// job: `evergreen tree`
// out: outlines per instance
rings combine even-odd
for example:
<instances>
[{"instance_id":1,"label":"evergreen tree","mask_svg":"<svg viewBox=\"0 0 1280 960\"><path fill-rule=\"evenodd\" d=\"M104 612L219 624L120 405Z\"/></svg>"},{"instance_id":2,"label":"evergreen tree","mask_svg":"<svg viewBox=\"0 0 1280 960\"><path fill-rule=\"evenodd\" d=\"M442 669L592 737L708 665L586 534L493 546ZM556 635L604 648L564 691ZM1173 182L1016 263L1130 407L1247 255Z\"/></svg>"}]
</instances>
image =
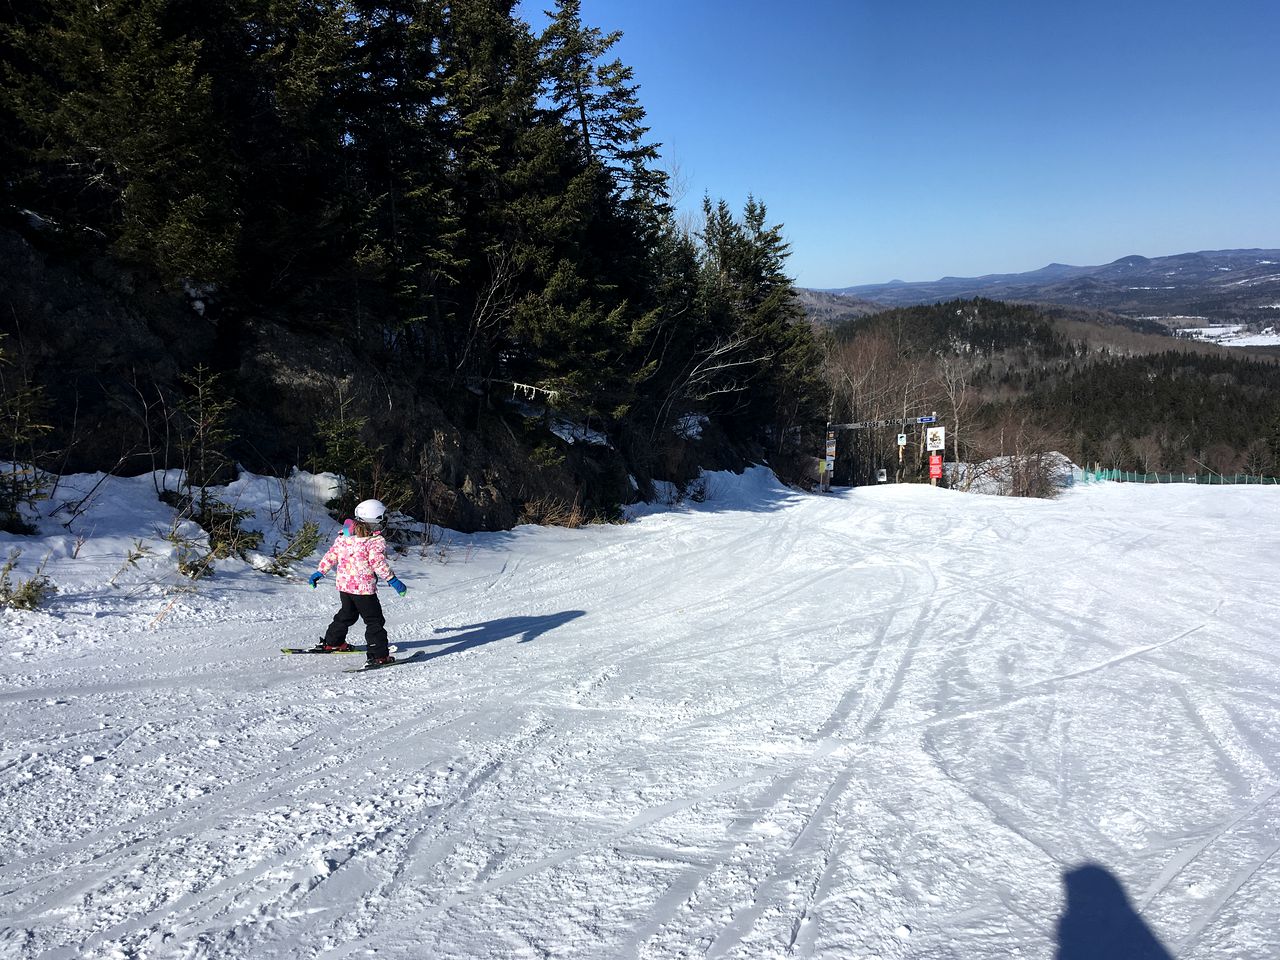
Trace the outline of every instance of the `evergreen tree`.
<instances>
[{"instance_id":1,"label":"evergreen tree","mask_svg":"<svg viewBox=\"0 0 1280 960\"><path fill-rule=\"evenodd\" d=\"M1265 442L1268 456L1263 469L1270 477L1280 479L1280 407L1276 407L1266 423L1263 438Z\"/></svg>"},{"instance_id":2,"label":"evergreen tree","mask_svg":"<svg viewBox=\"0 0 1280 960\"><path fill-rule=\"evenodd\" d=\"M446 167L449 150L443 43L447 21L444 0L350 0L349 23L354 35L354 59L342 91L343 151L350 168L350 188L357 211L352 262L357 289L355 304L357 334L381 323L391 339L409 329L421 349L429 352L446 320L440 309L441 295L459 266L458 241L462 229L452 205Z\"/></svg>"},{"instance_id":3,"label":"evergreen tree","mask_svg":"<svg viewBox=\"0 0 1280 960\"><path fill-rule=\"evenodd\" d=\"M767 226L766 205L752 197L747 201L741 223L734 219L723 200L716 205L704 200L704 300L716 323L722 355L715 365L724 381L715 391L721 396L720 412L733 414L735 427L746 436L767 428L776 450L780 449L791 426L815 418L820 392L820 354L784 266L790 249L781 235L781 225Z\"/></svg>"},{"instance_id":4,"label":"evergreen tree","mask_svg":"<svg viewBox=\"0 0 1280 960\"><path fill-rule=\"evenodd\" d=\"M637 397L631 420L635 433L632 448L648 448L659 435L683 415L701 411L688 382L700 350L714 339L700 288L699 253L696 241L677 225L674 216L668 216L654 238L650 270L646 278L652 295L652 307L635 320L629 333L629 364Z\"/></svg>"},{"instance_id":5,"label":"evergreen tree","mask_svg":"<svg viewBox=\"0 0 1280 960\"><path fill-rule=\"evenodd\" d=\"M509 0L472 0L453 4L442 47L445 60L445 87L452 110L449 131L453 157L449 178L458 216L465 229L460 249L458 283L450 295L455 316L447 352L451 369L484 382L509 373L508 362L522 376L526 349L512 337L519 305L545 281L551 255L547 249L572 217L561 212L568 173L563 170L561 131L543 127L537 104L540 86L535 43L526 26L513 18Z\"/></svg>"},{"instance_id":6,"label":"evergreen tree","mask_svg":"<svg viewBox=\"0 0 1280 960\"><path fill-rule=\"evenodd\" d=\"M549 390L562 411L599 420L637 457L678 419L692 412L719 417L733 438L779 444L812 407L815 346L786 275L787 244L754 197L739 221L723 203L708 206L702 235L689 236L675 224L632 71L611 53L619 36L582 23L579 0L558 0L547 28L536 36L508 0L34 0L0 8L0 132L15 145L0 166L6 198L61 223L57 241L78 245L103 236L114 251L169 281L216 285L222 319L258 315L343 340L443 400L466 397L459 388L518 382ZM235 319L219 325L220 345L240 348Z\"/></svg>"},{"instance_id":7,"label":"evergreen tree","mask_svg":"<svg viewBox=\"0 0 1280 960\"><path fill-rule=\"evenodd\" d=\"M48 0L38 19L23 16L7 33L15 55L6 65L3 104L25 131L18 144L29 161L22 199L66 224L102 231L122 255L154 266L166 279L222 280L231 272L241 216L232 182L219 175L229 167L229 150L212 97L212 79L201 67L200 42L186 34L178 12L165 0Z\"/></svg>"},{"instance_id":8,"label":"evergreen tree","mask_svg":"<svg viewBox=\"0 0 1280 960\"><path fill-rule=\"evenodd\" d=\"M564 4L547 30L531 48L521 42L519 52L532 51L535 59L518 61L536 83L519 87L527 121L514 141L516 153L502 182L511 196L498 220L506 229L500 250L510 250L523 284L523 295L512 300L511 323L501 350L505 375L555 391L556 403L572 413L614 421L626 414L634 398L634 378L628 368L633 326L641 321L650 296L642 281L647 276L659 200L651 193L641 195L631 174L657 151L635 145L644 132L634 87L622 83L620 69L611 72L594 61L615 41L581 25L576 3ZM662 178L649 176L645 183L653 188Z\"/></svg>"},{"instance_id":9,"label":"evergreen tree","mask_svg":"<svg viewBox=\"0 0 1280 960\"><path fill-rule=\"evenodd\" d=\"M231 154L229 168L209 172L234 181L243 212L235 271L241 296L260 301L297 300L309 310L333 297L312 295L317 286L332 291L334 275L341 276L349 252L345 245L354 218L343 148L346 132L343 94L351 86L356 69L350 13L345 0L216 0L172 0L173 10L200 45L201 65L211 79L211 96Z\"/></svg>"},{"instance_id":10,"label":"evergreen tree","mask_svg":"<svg viewBox=\"0 0 1280 960\"><path fill-rule=\"evenodd\" d=\"M549 94L563 121L571 127L576 148L584 162L600 162L618 188L644 196L665 196L666 176L654 168L658 156L656 144L646 143L645 111L639 102L633 69L616 58L605 62L604 58L621 37L619 30L606 34L598 28L583 26L579 0L557 0L554 15L541 39L545 68L550 81Z\"/></svg>"}]
</instances>

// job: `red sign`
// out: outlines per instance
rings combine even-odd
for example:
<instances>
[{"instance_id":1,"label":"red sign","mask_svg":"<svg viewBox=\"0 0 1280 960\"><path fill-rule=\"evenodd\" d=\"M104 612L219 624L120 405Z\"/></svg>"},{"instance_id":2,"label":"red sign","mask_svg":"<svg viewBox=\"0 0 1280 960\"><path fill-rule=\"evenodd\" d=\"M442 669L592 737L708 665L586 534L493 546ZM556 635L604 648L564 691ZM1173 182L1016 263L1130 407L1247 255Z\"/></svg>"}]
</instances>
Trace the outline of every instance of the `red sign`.
<instances>
[{"instance_id":1,"label":"red sign","mask_svg":"<svg viewBox=\"0 0 1280 960\"><path fill-rule=\"evenodd\" d=\"M941 454L934 454L929 456L929 475L931 479L940 479L943 474L943 459Z\"/></svg>"}]
</instances>

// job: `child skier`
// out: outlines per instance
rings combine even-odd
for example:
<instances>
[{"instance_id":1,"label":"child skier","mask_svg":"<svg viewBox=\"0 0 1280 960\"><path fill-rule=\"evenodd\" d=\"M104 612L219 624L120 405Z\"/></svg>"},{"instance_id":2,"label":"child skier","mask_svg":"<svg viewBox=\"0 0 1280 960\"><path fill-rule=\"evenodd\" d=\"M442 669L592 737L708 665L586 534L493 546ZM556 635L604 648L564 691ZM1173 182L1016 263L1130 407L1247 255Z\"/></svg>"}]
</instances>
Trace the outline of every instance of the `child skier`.
<instances>
[{"instance_id":1,"label":"child skier","mask_svg":"<svg viewBox=\"0 0 1280 960\"><path fill-rule=\"evenodd\" d=\"M385 621L376 590L377 577L381 578L402 597L408 590L390 568L385 556L386 545L382 533L385 505L374 498L357 504L354 519L320 560L317 571L309 578L313 590L329 569L337 565L337 584L342 604L317 649L329 652L353 649L346 642L347 631L360 618L364 619L368 663L378 665L394 662L395 658L389 655Z\"/></svg>"}]
</instances>

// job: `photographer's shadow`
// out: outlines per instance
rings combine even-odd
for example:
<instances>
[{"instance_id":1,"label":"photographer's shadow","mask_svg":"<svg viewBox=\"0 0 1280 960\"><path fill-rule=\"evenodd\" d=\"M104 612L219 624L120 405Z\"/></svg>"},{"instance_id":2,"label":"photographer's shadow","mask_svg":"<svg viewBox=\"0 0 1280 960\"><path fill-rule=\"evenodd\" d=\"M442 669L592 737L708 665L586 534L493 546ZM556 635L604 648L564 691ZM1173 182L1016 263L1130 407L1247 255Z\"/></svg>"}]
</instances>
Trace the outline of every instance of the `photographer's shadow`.
<instances>
[{"instance_id":1,"label":"photographer's shadow","mask_svg":"<svg viewBox=\"0 0 1280 960\"><path fill-rule=\"evenodd\" d=\"M1111 872L1096 864L1087 864L1063 874L1067 902L1057 926L1058 944L1055 960L1173 960L1172 955L1134 909L1120 882Z\"/></svg>"},{"instance_id":2,"label":"photographer's shadow","mask_svg":"<svg viewBox=\"0 0 1280 960\"><path fill-rule=\"evenodd\" d=\"M404 648L424 648L449 644L445 648L428 653L420 659L431 659L458 653L493 642L514 638L520 643L529 642L586 614L578 609L540 616L526 616L502 618L482 623L452 627L437 627L435 633L448 632L449 636L439 639L400 644Z\"/></svg>"}]
</instances>

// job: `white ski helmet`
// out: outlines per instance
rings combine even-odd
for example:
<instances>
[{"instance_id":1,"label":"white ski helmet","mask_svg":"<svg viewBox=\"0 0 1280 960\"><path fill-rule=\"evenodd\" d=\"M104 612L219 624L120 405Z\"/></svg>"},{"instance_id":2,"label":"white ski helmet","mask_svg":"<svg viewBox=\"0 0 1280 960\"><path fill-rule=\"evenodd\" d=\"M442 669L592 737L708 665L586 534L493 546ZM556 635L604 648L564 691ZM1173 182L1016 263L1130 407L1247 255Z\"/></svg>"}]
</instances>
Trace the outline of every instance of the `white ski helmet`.
<instances>
[{"instance_id":1,"label":"white ski helmet","mask_svg":"<svg viewBox=\"0 0 1280 960\"><path fill-rule=\"evenodd\" d=\"M383 522L386 511L386 507L382 502L376 499L368 499L358 504L355 509L355 516L358 520L375 525Z\"/></svg>"}]
</instances>

